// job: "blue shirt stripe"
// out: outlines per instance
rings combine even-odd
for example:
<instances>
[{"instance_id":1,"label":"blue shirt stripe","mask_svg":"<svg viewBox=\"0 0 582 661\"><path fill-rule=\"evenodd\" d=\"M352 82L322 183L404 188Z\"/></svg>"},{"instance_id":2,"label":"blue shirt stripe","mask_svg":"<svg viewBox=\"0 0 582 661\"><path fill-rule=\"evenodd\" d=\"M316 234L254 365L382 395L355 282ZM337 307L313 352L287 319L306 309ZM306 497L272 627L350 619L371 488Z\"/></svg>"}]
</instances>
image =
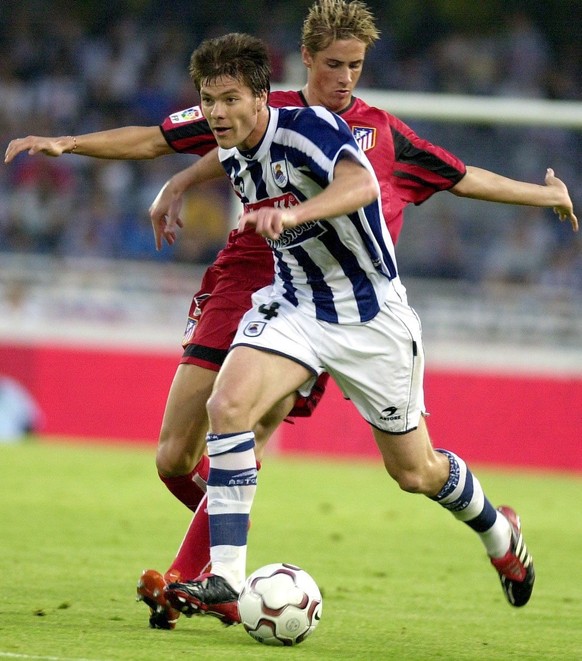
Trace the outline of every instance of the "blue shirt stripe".
<instances>
[{"instance_id":1,"label":"blue shirt stripe","mask_svg":"<svg viewBox=\"0 0 582 661\"><path fill-rule=\"evenodd\" d=\"M315 306L316 314L316 318L325 321L332 323L338 323L338 318L333 299L333 291L325 281L324 273L313 261L309 256L308 252L301 246L297 246L290 249L289 251L297 260L305 272L307 277L307 282L311 288L312 292L312 299Z\"/></svg>"},{"instance_id":2,"label":"blue shirt stripe","mask_svg":"<svg viewBox=\"0 0 582 661\"><path fill-rule=\"evenodd\" d=\"M367 321L373 318L378 312L380 308L374 288L370 280L353 254L341 240L338 234L330 223L322 220L322 224L328 228L328 231L321 235L318 239L325 244L329 251L341 265L344 272L352 284L354 295L360 315L361 321Z\"/></svg>"}]
</instances>

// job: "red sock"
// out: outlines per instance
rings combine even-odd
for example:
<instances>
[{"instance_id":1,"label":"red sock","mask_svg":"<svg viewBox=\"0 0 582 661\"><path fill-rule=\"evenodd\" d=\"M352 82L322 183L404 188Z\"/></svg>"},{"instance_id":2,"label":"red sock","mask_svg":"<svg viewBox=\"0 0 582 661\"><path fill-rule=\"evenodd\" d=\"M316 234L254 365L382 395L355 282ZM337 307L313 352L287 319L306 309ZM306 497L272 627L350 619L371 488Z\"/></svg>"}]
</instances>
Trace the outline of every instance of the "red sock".
<instances>
[{"instance_id":1,"label":"red sock","mask_svg":"<svg viewBox=\"0 0 582 661\"><path fill-rule=\"evenodd\" d=\"M159 476L162 481L171 493L187 507L195 512L206 493L206 483L208 478L209 466L209 459L205 454L200 461L189 474L169 477Z\"/></svg>"},{"instance_id":2,"label":"red sock","mask_svg":"<svg viewBox=\"0 0 582 661\"><path fill-rule=\"evenodd\" d=\"M210 539L207 506L207 497L205 493L191 522L174 561L166 573L167 576L170 572L179 572L182 581L193 579L201 574L210 562Z\"/></svg>"}]
</instances>

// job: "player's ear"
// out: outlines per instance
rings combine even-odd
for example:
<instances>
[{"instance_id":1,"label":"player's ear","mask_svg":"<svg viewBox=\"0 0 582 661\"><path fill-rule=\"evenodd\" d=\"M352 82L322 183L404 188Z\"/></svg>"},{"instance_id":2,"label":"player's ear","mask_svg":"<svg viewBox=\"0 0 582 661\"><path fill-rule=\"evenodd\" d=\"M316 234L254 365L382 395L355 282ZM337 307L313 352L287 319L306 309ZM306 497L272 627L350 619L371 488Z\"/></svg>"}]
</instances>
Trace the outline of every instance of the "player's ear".
<instances>
[{"instance_id":1,"label":"player's ear","mask_svg":"<svg viewBox=\"0 0 582 661\"><path fill-rule=\"evenodd\" d=\"M301 55L302 61L306 68L310 69L312 65L313 59L311 54L307 48L303 45L301 47Z\"/></svg>"},{"instance_id":2,"label":"player's ear","mask_svg":"<svg viewBox=\"0 0 582 661\"><path fill-rule=\"evenodd\" d=\"M259 112L265 108L267 104L268 100L268 96L267 92L263 92L263 93L256 97L256 110Z\"/></svg>"}]
</instances>

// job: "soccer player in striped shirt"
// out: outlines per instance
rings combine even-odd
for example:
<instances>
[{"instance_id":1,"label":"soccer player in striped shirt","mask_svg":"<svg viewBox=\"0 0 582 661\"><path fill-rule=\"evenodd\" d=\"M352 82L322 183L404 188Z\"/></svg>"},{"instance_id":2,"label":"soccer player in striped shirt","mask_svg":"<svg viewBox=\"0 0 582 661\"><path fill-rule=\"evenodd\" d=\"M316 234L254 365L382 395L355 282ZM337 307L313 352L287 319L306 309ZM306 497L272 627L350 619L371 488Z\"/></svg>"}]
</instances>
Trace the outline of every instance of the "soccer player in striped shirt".
<instances>
[{"instance_id":1,"label":"soccer player in striped shirt","mask_svg":"<svg viewBox=\"0 0 582 661\"><path fill-rule=\"evenodd\" d=\"M253 307L243 316L230 351L220 371L207 406L210 426L207 441L210 468L207 486L211 549L211 570L192 580L169 583L164 594L173 607L188 615L211 613L226 623L239 622L237 599L246 575L246 553L249 516L256 489L255 426L279 401L296 392L306 395L322 371L330 374L370 426L388 471L402 489L433 498L479 534L500 576L510 602L519 607L529 601L534 581L533 563L521 536L519 520L511 508L495 509L462 459L449 451L432 448L424 417L423 377L424 363L420 323L409 304L398 274L393 244L382 214L379 185L370 164L343 120L320 106L296 109L268 107L269 67L265 44L250 35L232 34L205 42L192 54L191 73L201 97L201 107L219 146L217 156L245 208L238 225L241 232L250 226L267 239L275 260L275 282L253 294Z\"/></svg>"},{"instance_id":2,"label":"soccer player in striped shirt","mask_svg":"<svg viewBox=\"0 0 582 661\"><path fill-rule=\"evenodd\" d=\"M367 48L379 37L373 17L362 2L339 0L316 0L309 12L303 27L302 56L308 71L307 85L301 91L273 92L268 102L274 106L320 104L342 115L373 165L380 182L385 220L395 243L398 237L406 204L421 203L437 191L448 190L457 195L493 201L554 207L576 227L576 221L565 185L550 173L544 186L515 181L462 163L457 157L417 136L409 127L385 111L370 107L352 94L360 76ZM205 458L196 464L196 450L203 443L206 424L205 401L232 339L240 315L249 307L251 293L272 280L272 256L264 240L251 229L230 234L226 247L205 274L200 291L193 297L184 353L168 398L157 458L159 475L173 494L196 513L180 549L165 577L194 578L208 562L208 529L204 494L207 466ZM169 115L160 127L127 127L73 137L49 138L30 136L10 142L6 154L7 163L20 151L58 156L67 152L104 158L151 158L176 151L203 155L215 146L215 140L198 106ZM172 178L152 208L152 217L158 248L164 239L173 242L183 189L196 181L196 166ZM164 577L153 570L146 570L137 592L152 608L151 627L173 628L176 613L168 607L163 596ZM257 438L257 451L264 444L269 429Z\"/></svg>"}]
</instances>

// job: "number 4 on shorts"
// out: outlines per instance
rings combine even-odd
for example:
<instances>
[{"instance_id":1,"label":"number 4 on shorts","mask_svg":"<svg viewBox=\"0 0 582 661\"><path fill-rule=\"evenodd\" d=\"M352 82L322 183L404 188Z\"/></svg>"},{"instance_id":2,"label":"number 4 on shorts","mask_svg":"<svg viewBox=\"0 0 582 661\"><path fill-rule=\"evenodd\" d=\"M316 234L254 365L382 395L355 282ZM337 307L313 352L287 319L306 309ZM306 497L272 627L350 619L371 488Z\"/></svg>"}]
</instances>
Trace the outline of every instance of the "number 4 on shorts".
<instances>
[{"instance_id":1,"label":"number 4 on shorts","mask_svg":"<svg viewBox=\"0 0 582 661\"><path fill-rule=\"evenodd\" d=\"M267 321L279 315L278 314L277 310L280 306L280 304L276 302L272 302L268 307L264 304L261 304L258 310L264 316Z\"/></svg>"}]
</instances>

